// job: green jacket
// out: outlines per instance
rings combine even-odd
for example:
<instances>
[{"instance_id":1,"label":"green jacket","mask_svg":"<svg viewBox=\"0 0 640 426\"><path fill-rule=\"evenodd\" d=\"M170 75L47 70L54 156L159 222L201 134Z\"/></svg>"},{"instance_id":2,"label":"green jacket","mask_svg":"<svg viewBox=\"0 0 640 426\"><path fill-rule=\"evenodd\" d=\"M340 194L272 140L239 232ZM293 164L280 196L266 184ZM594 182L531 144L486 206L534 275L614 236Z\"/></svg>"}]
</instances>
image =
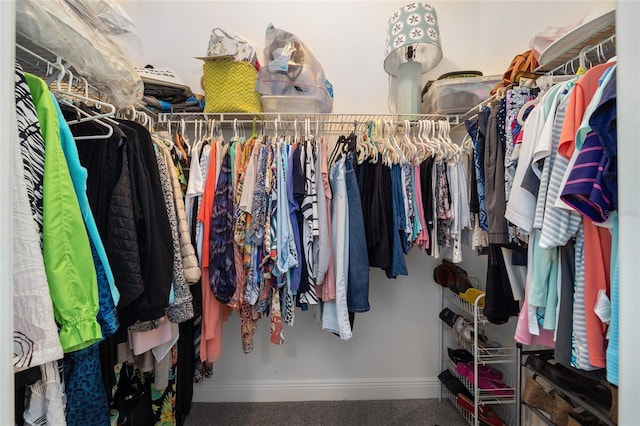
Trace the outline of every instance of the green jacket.
<instances>
[{"instance_id":1,"label":"green jacket","mask_svg":"<svg viewBox=\"0 0 640 426\"><path fill-rule=\"evenodd\" d=\"M102 336L101 329L96 319L98 308L98 297L97 278L87 233L61 144L58 117L46 83L38 77L25 73L25 77L30 89L45 143L45 157L43 191L43 251L44 263L56 321L60 327L59 336L64 352L77 351L100 341Z\"/></svg>"}]
</instances>

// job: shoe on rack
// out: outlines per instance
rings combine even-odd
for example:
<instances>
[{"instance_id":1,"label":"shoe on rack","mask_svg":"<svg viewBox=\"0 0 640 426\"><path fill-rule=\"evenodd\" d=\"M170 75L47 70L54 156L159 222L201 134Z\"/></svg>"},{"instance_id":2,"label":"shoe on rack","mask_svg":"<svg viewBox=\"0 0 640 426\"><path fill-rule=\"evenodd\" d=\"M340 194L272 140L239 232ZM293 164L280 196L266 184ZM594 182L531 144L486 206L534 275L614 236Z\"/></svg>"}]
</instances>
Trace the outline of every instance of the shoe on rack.
<instances>
[{"instance_id":1,"label":"shoe on rack","mask_svg":"<svg viewBox=\"0 0 640 426\"><path fill-rule=\"evenodd\" d=\"M462 316L459 316L455 321L453 325L453 330L454 328L455 333L461 336L463 332L464 329L468 326L470 326L469 322Z\"/></svg>"},{"instance_id":2,"label":"shoe on rack","mask_svg":"<svg viewBox=\"0 0 640 426\"><path fill-rule=\"evenodd\" d=\"M447 287L456 294L460 294L466 292L466 290L473 287L466 271L452 262L445 259L435 268L433 277L435 282L443 287Z\"/></svg>"},{"instance_id":3,"label":"shoe on rack","mask_svg":"<svg viewBox=\"0 0 640 426\"><path fill-rule=\"evenodd\" d=\"M453 280L451 269L446 265L442 264L434 268L433 277L434 281L438 284L445 288L449 288L449 282Z\"/></svg>"},{"instance_id":4,"label":"shoe on rack","mask_svg":"<svg viewBox=\"0 0 640 426\"><path fill-rule=\"evenodd\" d=\"M611 387L599 380L590 378L575 372L559 363L553 364L547 361L542 367L540 360L533 359L532 364L527 359L527 365L530 365L544 377L554 384L571 392L581 395L606 410L610 410L612 403L612 396Z\"/></svg>"},{"instance_id":5,"label":"shoe on rack","mask_svg":"<svg viewBox=\"0 0 640 426\"><path fill-rule=\"evenodd\" d=\"M479 297L485 294L485 292L479 289L473 288L469 288L465 292L458 294L462 299L473 305L477 304L479 308L483 309L485 305L485 297Z\"/></svg>"},{"instance_id":6,"label":"shoe on rack","mask_svg":"<svg viewBox=\"0 0 640 426\"><path fill-rule=\"evenodd\" d=\"M484 390L491 392L494 395L501 397L509 398L514 396L514 390L507 385L501 378L491 379L485 375L484 375L480 368L478 371L478 388ZM456 367L457 372L462 376L467 378L471 383L475 383L475 376L472 365L462 363L458 363Z\"/></svg>"},{"instance_id":7,"label":"shoe on rack","mask_svg":"<svg viewBox=\"0 0 640 426\"><path fill-rule=\"evenodd\" d=\"M463 395L469 400L473 401L474 399L471 393L462 382L449 371L449 369L445 369L443 372L438 375L438 379L442 382L453 395Z\"/></svg>"},{"instance_id":8,"label":"shoe on rack","mask_svg":"<svg viewBox=\"0 0 640 426\"><path fill-rule=\"evenodd\" d=\"M478 405L478 416L481 424L492 426L506 426L506 424L493 410L490 406L486 405ZM473 402L460 393L457 397L457 403L459 407L473 415L474 413L474 406Z\"/></svg>"},{"instance_id":9,"label":"shoe on rack","mask_svg":"<svg viewBox=\"0 0 640 426\"><path fill-rule=\"evenodd\" d=\"M456 364L459 362L463 362L472 363L474 359L473 355L465 349L459 349L447 348L448 355L451 360Z\"/></svg>"},{"instance_id":10,"label":"shoe on rack","mask_svg":"<svg viewBox=\"0 0 640 426\"><path fill-rule=\"evenodd\" d=\"M567 400L563 397L556 393L554 395L554 406L553 410L551 414L551 421L557 426L568 426L569 415L575 413L573 405Z\"/></svg>"},{"instance_id":11,"label":"shoe on rack","mask_svg":"<svg viewBox=\"0 0 640 426\"><path fill-rule=\"evenodd\" d=\"M450 309L445 307L439 314L439 318L444 322L451 327L453 327L457 319L462 316L457 314Z\"/></svg>"},{"instance_id":12,"label":"shoe on rack","mask_svg":"<svg viewBox=\"0 0 640 426\"><path fill-rule=\"evenodd\" d=\"M477 368L478 370L479 377L489 380L495 381L502 380L503 376L502 372L488 365L483 365L479 364ZM457 371L460 375L468 378L470 374L473 378L474 367L473 363L458 362L456 365Z\"/></svg>"},{"instance_id":13,"label":"shoe on rack","mask_svg":"<svg viewBox=\"0 0 640 426\"><path fill-rule=\"evenodd\" d=\"M465 293L468 289L473 287L467 273L464 269L450 261L446 259L443 259L442 264L447 266L451 270L450 277L454 278L452 283L450 280L449 288L456 293L459 294Z\"/></svg>"},{"instance_id":14,"label":"shoe on rack","mask_svg":"<svg viewBox=\"0 0 640 426\"><path fill-rule=\"evenodd\" d=\"M553 411L554 405L554 399L552 395L544 389L542 385L536 381L534 377L528 376L526 382L522 397L522 401L528 405L536 408L550 415Z\"/></svg>"}]
</instances>

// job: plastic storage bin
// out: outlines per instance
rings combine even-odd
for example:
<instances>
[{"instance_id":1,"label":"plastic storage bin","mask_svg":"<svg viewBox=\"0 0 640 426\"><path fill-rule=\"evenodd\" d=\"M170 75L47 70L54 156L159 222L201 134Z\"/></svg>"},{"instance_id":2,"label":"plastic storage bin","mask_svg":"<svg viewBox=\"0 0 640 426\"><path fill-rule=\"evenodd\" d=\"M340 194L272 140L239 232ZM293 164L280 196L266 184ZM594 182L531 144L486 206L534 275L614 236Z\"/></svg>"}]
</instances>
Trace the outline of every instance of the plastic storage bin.
<instances>
[{"instance_id":1,"label":"plastic storage bin","mask_svg":"<svg viewBox=\"0 0 640 426\"><path fill-rule=\"evenodd\" d=\"M494 75L496 76L485 76L445 79L434 81L427 93L423 96L422 111L425 114L460 114L465 112L477 105L488 98L492 89L502 80L502 76Z\"/></svg>"},{"instance_id":2,"label":"plastic storage bin","mask_svg":"<svg viewBox=\"0 0 640 426\"><path fill-rule=\"evenodd\" d=\"M261 99L263 108L263 112L290 113L316 113L319 111L320 103L316 98L308 96L286 96L262 95Z\"/></svg>"}]
</instances>

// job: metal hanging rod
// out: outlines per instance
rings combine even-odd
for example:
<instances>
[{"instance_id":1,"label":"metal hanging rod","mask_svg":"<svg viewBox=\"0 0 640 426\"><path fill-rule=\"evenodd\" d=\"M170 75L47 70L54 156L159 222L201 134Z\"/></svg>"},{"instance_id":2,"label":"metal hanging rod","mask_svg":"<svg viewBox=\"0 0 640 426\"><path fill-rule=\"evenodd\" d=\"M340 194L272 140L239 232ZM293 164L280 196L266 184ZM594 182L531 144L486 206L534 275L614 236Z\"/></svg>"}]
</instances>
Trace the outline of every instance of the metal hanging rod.
<instances>
[{"instance_id":1,"label":"metal hanging rod","mask_svg":"<svg viewBox=\"0 0 640 426\"><path fill-rule=\"evenodd\" d=\"M277 121L283 124L303 123L307 119L314 123L318 122L331 125L342 125L365 124L369 122L384 121L390 121L400 124L406 120L413 122L421 120L443 120L456 125L459 121L459 115L413 114L394 115L390 114L364 114L302 113L199 113L158 113L158 124L169 123L180 123L184 121L187 125L203 121L214 120L221 124L246 124L253 123L254 118L258 121Z\"/></svg>"}]
</instances>

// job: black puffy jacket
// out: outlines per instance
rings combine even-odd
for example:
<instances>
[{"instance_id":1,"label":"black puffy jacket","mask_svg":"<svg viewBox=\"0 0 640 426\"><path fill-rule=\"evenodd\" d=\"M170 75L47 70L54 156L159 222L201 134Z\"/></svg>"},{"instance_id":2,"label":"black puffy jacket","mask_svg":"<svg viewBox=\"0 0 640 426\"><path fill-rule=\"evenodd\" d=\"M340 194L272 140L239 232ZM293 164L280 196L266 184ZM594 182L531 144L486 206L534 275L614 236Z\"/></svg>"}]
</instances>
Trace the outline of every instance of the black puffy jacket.
<instances>
[{"instance_id":1,"label":"black puffy jacket","mask_svg":"<svg viewBox=\"0 0 640 426\"><path fill-rule=\"evenodd\" d=\"M133 306L137 319L141 321L153 320L163 317L168 304L173 270L173 247L169 222L152 141L149 132L138 123L120 120L120 127L127 137L126 150L128 157L133 207L144 289L142 293L135 301Z\"/></svg>"}]
</instances>

